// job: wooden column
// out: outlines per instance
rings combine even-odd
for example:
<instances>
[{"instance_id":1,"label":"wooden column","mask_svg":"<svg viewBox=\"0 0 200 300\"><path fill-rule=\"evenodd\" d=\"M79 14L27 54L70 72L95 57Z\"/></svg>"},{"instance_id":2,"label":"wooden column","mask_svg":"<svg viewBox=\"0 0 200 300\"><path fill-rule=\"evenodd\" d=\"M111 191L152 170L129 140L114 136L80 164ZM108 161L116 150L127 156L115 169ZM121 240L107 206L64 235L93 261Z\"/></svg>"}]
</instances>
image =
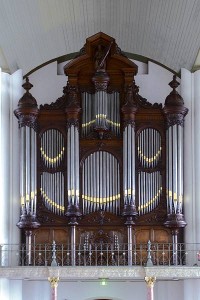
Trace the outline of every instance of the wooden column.
<instances>
[{"instance_id":1,"label":"wooden column","mask_svg":"<svg viewBox=\"0 0 200 300\"><path fill-rule=\"evenodd\" d=\"M67 173L69 179L71 177L72 180L68 182L68 202L66 215L69 220L69 224L71 228L71 265L74 266L76 265L76 227L78 224L78 219L81 215L79 204L79 144L79 138L78 134L79 122L79 117L81 110L79 100L79 91L77 86L71 86L69 83L67 87L68 99L68 104L65 111L66 112L66 116L68 132L68 137L69 137L68 141L70 149L71 155L67 161Z\"/></svg>"},{"instance_id":2,"label":"wooden column","mask_svg":"<svg viewBox=\"0 0 200 300\"><path fill-rule=\"evenodd\" d=\"M132 250L133 244L132 237L133 225L135 224L135 220L137 213L135 202L135 117L137 110L136 98L137 96L137 88L134 82L127 86L125 92L125 103L122 108L123 119L124 123L123 124L124 128L123 135L123 150L124 148L123 155L123 178L124 208L122 214L125 218L125 225L127 226L128 246L128 265L132 267ZM134 78L132 76L132 81Z\"/></svg>"},{"instance_id":3,"label":"wooden column","mask_svg":"<svg viewBox=\"0 0 200 300\"><path fill-rule=\"evenodd\" d=\"M147 285L147 300L154 300L154 290L153 290L155 282L156 282L156 277L145 277L145 281Z\"/></svg>"},{"instance_id":4,"label":"wooden column","mask_svg":"<svg viewBox=\"0 0 200 300\"><path fill-rule=\"evenodd\" d=\"M49 277L48 280L50 282L51 286L51 298L49 299L53 300L57 300L57 289L58 285L59 277Z\"/></svg>"}]
</instances>

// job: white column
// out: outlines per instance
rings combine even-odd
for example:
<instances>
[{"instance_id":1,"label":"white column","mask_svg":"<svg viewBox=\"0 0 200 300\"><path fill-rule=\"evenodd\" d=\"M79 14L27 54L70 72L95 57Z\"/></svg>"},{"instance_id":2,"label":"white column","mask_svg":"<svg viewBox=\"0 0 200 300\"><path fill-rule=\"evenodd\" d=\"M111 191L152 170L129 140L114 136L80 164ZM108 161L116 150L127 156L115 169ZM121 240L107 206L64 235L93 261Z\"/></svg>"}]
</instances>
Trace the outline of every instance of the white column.
<instances>
[{"instance_id":1,"label":"white column","mask_svg":"<svg viewBox=\"0 0 200 300\"><path fill-rule=\"evenodd\" d=\"M199 118L200 112L200 71L196 71L193 75L189 70L183 69L181 71L181 94L184 100L185 105L190 111L185 119L184 144L184 211L185 219L188 224L185 229L185 243L200 243L200 234L199 230L200 222L200 205L199 201L200 197L200 186L199 182L200 174L200 122ZM184 280L184 300L200 300L199 285L199 280L186 279L188 280ZM196 262L196 248L194 245L193 250L194 250L193 255L189 255L188 263L192 265ZM193 248L188 246L187 248Z\"/></svg>"},{"instance_id":2,"label":"white column","mask_svg":"<svg viewBox=\"0 0 200 300\"><path fill-rule=\"evenodd\" d=\"M18 230L16 226L19 217L19 213L18 184L17 180L20 176L16 175L15 177L15 172L19 171L18 158L18 141L17 137L18 131L18 125L13 123L14 116L13 111L16 107L18 101L22 94L17 92L21 90L22 78L22 72L18 71L12 75L5 73L3 73L0 68L0 167L0 193L1 197L0 212L0 244L7 244L19 242L19 237ZM11 290L10 283L8 279L0 278L0 299L9 299L13 298L13 282ZM6 266L11 263L9 256L5 254L4 249L9 247L7 246L1 246L2 256L0 260L2 265ZM18 291L15 295L16 300L21 300L22 294L20 286L16 285ZM16 198L17 200L17 206L13 206Z\"/></svg>"},{"instance_id":3,"label":"white column","mask_svg":"<svg viewBox=\"0 0 200 300\"><path fill-rule=\"evenodd\" d=\"M9 156L10 166L10 177L9 184L10 196L9 200L10 204L10 208L9 215L10 215L9 222L9 244L18 244L20 241L20 231L16 225L19 220L20 212L20 200L19 187L20 169L19 160L20 162L19 155L19 136L18 121L13 112L17 107L19 99L23 96L23 90L22 86L23 82L22 70L18 70L10 76L10 152ZM13 254L10 258L10 265L18 265L17 257L14 251Z\"/></svg>"},{"instance_id":4,"label":"white column","mask_svg":"<svg viewBox=\"0 0 200 300\"><path fill-rule=\"evenodd\" d=\"M57 300L57 289L58 285L59 277L49 277L48 279L51 285L51 300Z\"/></svg>"},{"instance_id":5,"label":"white column","mask_svg":"<svg viewBox=\"0 0 200 300\"><path fill-rule=\"evenodd\" d=\"M194 152L195 150L194 131L194 106L193 83L193 74L189 71L185 69L181 69L181 95L184 101L184 104L189 110L188 114L185 119L184 126L184 211L185 219L188 225L185 228L185 243L196 243L196 228L195 224L196 220L195 211L195 160Z\"/></svg>"},{"instance_id":6,"label":"white column","mask_svg":"<svg viewBox=\"0 0 200 300\"><path fill-rule=\"evenodd\" d=\"M184 299L182 300L200 300L200 279L185 279L184 282Z\"/></svg>"},{"instance_id":7,"label":"white column","mask_svg":"<svg viewBox=\"0 0 200 300\"><path fill-rule=\"evenodd\" d=\"M10 289L9 280L5 278L1 278L0 281L0 299L4 300L2 299L9 300L10 298L10 291L9 293ZM17 299L19 300L18 297Z\"/></svg>"},{"instance_id":8,"label":"white column","mask_svg":"<svg viewBox=\"0 0 200 300\"><path fill-rule=\"evenodd\" d=\"M184 147L184 193L185 219L188 224L185 230L185 238L186 242L191 243L200 243L200 230L196 230L200 227L200 186L199 182L200 174L200 117L199 119L200 111L200 69L193 74L185 69L181 69L181 94L184 100L186 108L189 108L189 112L185 120Z\"/></svg>"},{"instance_id":9,"label":"white column","mask_svg":"<svg viewBox=\"0 0 200 300\"><path fill-rule=\"evenodd\" d=\"M199 183L200 175L200 70L199 70L194 73L194 157L195 169L194 167L195 173L195 182L194 180L195 188L195 197L193 200L195 203L195 223L196 231L195 229L196 235L196 243L200 243L200 229L199 231L200 225L200 181Z\"/></svg>"},{"instance_id":10,"label":"white column","mask_svg":"<svg viewBox=\"0 0 200 300\"><path fill-rule=\"evenodd\" d=\"M154 300L154 285L156 281L156 278L154 277L145 277L145 281L147 285L147 300Z\"/></svg>"},{"instance_id":11,"label":"white column","mask_svg":"<svg viewBox=\"0 0 200 300\"><path fill-rule=\"evenodd\" d=\"M0 193L1 197L0 212L0 244L2 245L1 250L1 266L8 266L8 256L5 251L8 246L4 245L9 243L9 218L10 196L9 184L10 172L10 163L9 159L10 145L10 133L9 114L10 110L9 103L10 102L9 95L9 89L10 85L9 83L10 75L0 71Z\"/></svg>"},{"instance_id":12,"label":"white column","mask_svg":"<svg viewBox=\"0 0 200 300\"><path fill-rule=\"evenodd\" d=\"M3 299L10 300L8 299L13 300L22 300L23 298L22 293L22 289L23 291L22 286L24 281L22 280L17 280L11 279L10 281L9 279L10 287L9 291L10 295L10 298L1 298Z\"/></svg>"}]
</instances>

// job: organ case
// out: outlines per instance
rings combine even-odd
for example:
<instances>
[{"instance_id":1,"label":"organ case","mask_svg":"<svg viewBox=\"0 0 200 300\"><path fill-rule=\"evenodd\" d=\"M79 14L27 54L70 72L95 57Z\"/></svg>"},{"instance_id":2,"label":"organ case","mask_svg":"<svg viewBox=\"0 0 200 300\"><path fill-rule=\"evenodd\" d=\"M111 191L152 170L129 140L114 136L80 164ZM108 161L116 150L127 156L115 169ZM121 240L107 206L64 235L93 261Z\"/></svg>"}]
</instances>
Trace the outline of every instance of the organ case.
<instances>
[{"instance_id":1,"label":"organ case","mask_svg":"<svg viewBox=\"0 0 200 300\"><path fill-rule=\"evenodd\" d=\"M21 136L21 196L21 214L18 227L22 229L27 242L30 246L34 237L34 243L64 243L71 251L71 264L76 265L76 246L81 245L110 244L114 249L123 244L127 244L129 265L133 263L132 255L133 249L137 244L151 242L177 242L177 231L186 225L182 209L183 197L183 152L182 148L183 138L183 123L187 110L176 90L178 84L174 76L171 86L173 90L166 100L164 109L161 104L151 104L140 95L134 79L137 73L137 65L128 59L120 49L113 38L103 33L99 33L87 39L78 56L67 64L64 69L68 79L62 96L53 103L38 107L36 101L30 93L31 85L27 78L24 87L26 91L14 113L19 120Z\"/></svg>"}]
</instances>

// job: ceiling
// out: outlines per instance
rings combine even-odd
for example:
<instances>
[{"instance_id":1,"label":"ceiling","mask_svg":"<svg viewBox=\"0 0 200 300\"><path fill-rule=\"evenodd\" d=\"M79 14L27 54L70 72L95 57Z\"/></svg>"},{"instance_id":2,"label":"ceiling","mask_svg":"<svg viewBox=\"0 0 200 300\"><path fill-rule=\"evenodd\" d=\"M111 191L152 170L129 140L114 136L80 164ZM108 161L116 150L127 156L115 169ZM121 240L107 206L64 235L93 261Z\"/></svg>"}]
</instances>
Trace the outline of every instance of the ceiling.
<instances>
[{"instance_id":1,"label":"ceiling","mask_svg":"<svg viewBox=\"0 0 200 300\"><path fill-rule=\"evenodd\" d=\"M24 74L29 72L38 66L48 61L67 54L79 51L84 44L86 38L100 31L101 31L115 38L117 43L122 50L129 53L137 54L158 62L179 73L181 66L190 70L197 68L200 63L200 59L198 55L200 44L200 0L11 0L0 0L0 65L4 71L12 73L18 69L22 69Z\"/></svg>"}]
</instances>

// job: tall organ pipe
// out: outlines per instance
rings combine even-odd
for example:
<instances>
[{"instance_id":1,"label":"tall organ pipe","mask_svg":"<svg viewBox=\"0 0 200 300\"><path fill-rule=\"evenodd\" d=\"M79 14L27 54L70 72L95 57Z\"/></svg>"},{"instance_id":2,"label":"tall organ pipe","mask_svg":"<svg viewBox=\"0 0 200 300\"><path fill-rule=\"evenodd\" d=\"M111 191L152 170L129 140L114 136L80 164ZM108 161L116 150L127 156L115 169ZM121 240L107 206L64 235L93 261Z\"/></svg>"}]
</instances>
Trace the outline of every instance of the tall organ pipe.
<instances>
[{"instance_id":1,"label":"tall organ pipe","mask_svg":"<svg viewBox=\"0 0 200 300\"><path fill-rule=\"evenodd\" d=\"M20 195L21 201L22 215L24 212L25 199L26 191L25 193L26 179L26 169L25 160L26 162L25 153L25 127L21 127L20 130L20 166L21 164L20 173Z\"/></svg>"},{"instance_id":2,"label":"tall organ pipe","mask_svg":"<svg viewBox=\"0 0 200 300\"><path fill-rule=\"evenodd\" d=\"M166 181L167 187L168 213L172 214L173 213L177 214L182 212L182 208L183 186L183 129L181 125L175 124L169 127L167 131L167 140L166 144L167 148L167 167L166 171L167 183Z\"/></svg>"},{"instance_id":3,"label":"tall organ pipe","mask_svg":"<svg viewBox=\"0 0 200 300\"><path fill-rule=\"evenodd\" d=\"M130 124L128 124L124 131L123 136L123 174L124 182L123 180L124 199L124 203L127 204L135 204L135 132L134 127Z\"/></svg>"},{"instance_id":4,"label":"tall organ pipe","mask_svg":"<svg viewBox=\"0 0 200 300\"><path fill-rule=\"evenodd\" d=\"M30 136L30 128L26 126L26 209L29 214L30 204L30 172L30 150L31 144L30 146L31 141Z\"/></svg>"},{"instance_id":5,"label":"tall organ pipe","mask_svg":"<svg viewBox=\"0 0 200 300\"><path fill-rule=\"evenodd\" d=\"M36 213L36 156L36 134L33 128L26 126L20 127L20 165L21 163L20 172L20 194L22 214L26 213L28 214L35 215Z\"/></svg>"},{"instance_id":6,"label":"tall organ pipe","mask_svg":"<svg viewBox=\"0 0 200 300\"><path fill-rule=\"evenodd\" d=\"M68 187L68 203L74 205L79 205L79 136L78 129L75 125L71 125L68 129L68 134L67 138L68 144L67 167L68 166L67 171L67 175L68 181L67 179L68 184L67 189Z\"/></svg>"}]
</instances>

